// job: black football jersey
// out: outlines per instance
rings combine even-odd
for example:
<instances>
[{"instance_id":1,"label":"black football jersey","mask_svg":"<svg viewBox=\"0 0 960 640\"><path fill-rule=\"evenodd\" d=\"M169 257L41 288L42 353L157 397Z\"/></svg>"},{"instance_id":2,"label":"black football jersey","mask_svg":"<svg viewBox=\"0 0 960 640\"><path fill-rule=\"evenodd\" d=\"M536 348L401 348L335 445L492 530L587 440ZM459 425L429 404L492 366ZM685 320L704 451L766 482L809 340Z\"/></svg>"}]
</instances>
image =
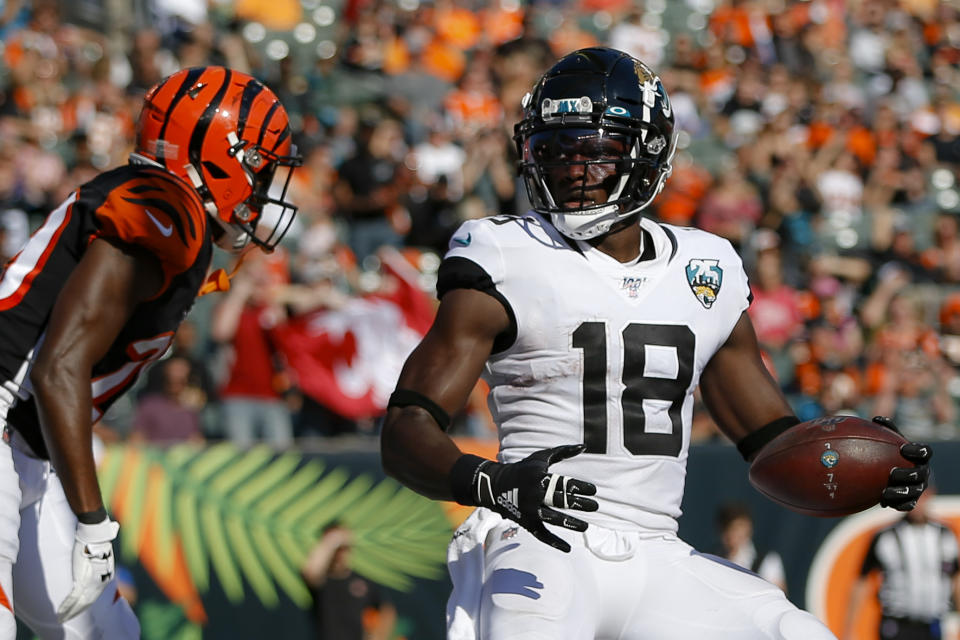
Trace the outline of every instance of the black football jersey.
<instances>
[{"instance_id":1,"label":"black football jersey","mask_svg":"<svg viewBox=\"0 0 960 640\"><path fill-rule=\"evenodd\" d=\"M171 344L174 333L192 305L209 269L213 246L202 203L186 184L162 169L132 163L101 174L72 193L33 234L23 249L8 263L0 280L0 379L4 388L16 396L15 404L6 414L6 423L22 435L38 456L48 457L28 376L34 356L42 342L53 306L65 282L93 240L101 238L147 250L155 256L163 269L163 285L155 297L140 303L104 358L95 365L91 382L93 401L92 421L98 420L112 403L133 384L146 365L160 357Z\"/></svg>"}]
</instances>

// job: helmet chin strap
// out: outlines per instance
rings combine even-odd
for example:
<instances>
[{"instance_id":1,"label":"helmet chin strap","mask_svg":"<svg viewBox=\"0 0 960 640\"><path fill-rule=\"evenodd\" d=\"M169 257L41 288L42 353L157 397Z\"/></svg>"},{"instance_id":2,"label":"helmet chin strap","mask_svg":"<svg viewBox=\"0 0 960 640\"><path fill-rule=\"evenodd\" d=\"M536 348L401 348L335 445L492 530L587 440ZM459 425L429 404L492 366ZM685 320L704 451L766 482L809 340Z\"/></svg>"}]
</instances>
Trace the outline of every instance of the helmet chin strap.
<instances>
[{"instance_id":1,"label":"helmet chin strap","mask_svg":"<svg viewBox=\"0 0 960 640\"><path fill-rule=\"evenodd\" d=\"M237 252L242 250L248 246L249 242L249 234L241 228L232 224L226 223L217 216L210 217L222 232L220 237L216 243L220 248L233 252Z\"/></svg>"},{"instance_id":2,"label":"helmet chin strap","mask_svg":"<svg viewBox=\"0 0 960 640\"><path fill-rule=\"evenodd\" d=\"M590 214L586 214L578 211L564 212L550 212L551 218L554 225L563 235L576 240L586 240L607 233L613 224L621 218L618 205L613 204L601 208Z\"/></svg>"},{"instance_id":3,"label":"helmet chin strap","mask_svg":"<svg viewBox=\"0 0 960 640\"><path fill-rule=\"evenodd\" d=\"M250 250L240 252L236 263L230 272L222 268L216 270L211 273L198 291L198 297L213 293L229 291L231 284L231 280L237 272L245 259L249 255Z\"/></svg>"}]
</instances>

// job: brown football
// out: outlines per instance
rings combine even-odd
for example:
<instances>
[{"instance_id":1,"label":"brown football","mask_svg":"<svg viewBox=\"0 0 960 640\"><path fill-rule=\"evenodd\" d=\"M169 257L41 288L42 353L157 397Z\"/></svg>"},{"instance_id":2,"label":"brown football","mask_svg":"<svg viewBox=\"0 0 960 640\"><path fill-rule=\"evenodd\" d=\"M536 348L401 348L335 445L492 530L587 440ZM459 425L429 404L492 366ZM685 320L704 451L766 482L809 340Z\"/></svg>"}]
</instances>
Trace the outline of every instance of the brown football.
<instances>
[{"instance_id":1,"label":"brown football","mask_svg":"<svg viewBox=\"0 0 960 640\"><path fill-rule=\"evenodd\" d=\"M750 466L749 478L754 487L776 502L797 512L820 517L836 517L858 512L877 504L887 483L890 471L895 467L913 467L912 463L903 458L899 452L900 446L907 442L902 436L875 423L854 416L833 416L819 418L795 425L762 448Z\"/></svg>"}]
</instances>

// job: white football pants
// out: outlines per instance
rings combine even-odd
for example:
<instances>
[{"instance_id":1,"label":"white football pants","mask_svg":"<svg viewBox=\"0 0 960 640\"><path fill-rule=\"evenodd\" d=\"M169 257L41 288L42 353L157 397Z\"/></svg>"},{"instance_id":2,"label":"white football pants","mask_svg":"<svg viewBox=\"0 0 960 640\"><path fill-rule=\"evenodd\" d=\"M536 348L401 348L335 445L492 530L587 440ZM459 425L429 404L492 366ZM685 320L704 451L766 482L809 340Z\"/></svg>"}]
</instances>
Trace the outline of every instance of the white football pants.
<instances>
[{"instance_id":1,"label":"white football pants","mask_svg":"<svg viewBox=\"0 0 960 640\"><path fill-rule=\"evenodd\" d=\"M123 640L139 638L139 625L129 604L118 594L115 579L90 608L63 624L57 621L56 610L72 589L72 552L77 521L67 502L60 482L49 462L33 458L8 442L0 441L0 590L0 640L15 640L16 628L13 612L43 640Z\"/></svg>"},{"instance_id":2,"label":"white football pants","mask_svg":"<svg viewBox=\"0 0 960 640\"><path fill-rule=\"evenodd\" d=\"M483 548L475 547L477 562L482 558L482 575L473 574L472 581L482 580L482 586L464 584L473 553L447 555L454 587L448 607L448 638L458 640L472 636L462 632L466 625L449 624L458 613L473 612L476 637L483 640L658 640L699 638L713 640L836 640L830 630L812 615L795 607L778 588L749 572L713 556L702 554L674 535L665 533L613 531L593 525L583 534L548 527L572 545L569 555L540 542L516 523L503 519L485 532ZM476 519L476 513L457 531L458 535ZM456 601L478 597L479 603ZM455 536L451 550L459 543Z\"/></svg>"}]
</instances>

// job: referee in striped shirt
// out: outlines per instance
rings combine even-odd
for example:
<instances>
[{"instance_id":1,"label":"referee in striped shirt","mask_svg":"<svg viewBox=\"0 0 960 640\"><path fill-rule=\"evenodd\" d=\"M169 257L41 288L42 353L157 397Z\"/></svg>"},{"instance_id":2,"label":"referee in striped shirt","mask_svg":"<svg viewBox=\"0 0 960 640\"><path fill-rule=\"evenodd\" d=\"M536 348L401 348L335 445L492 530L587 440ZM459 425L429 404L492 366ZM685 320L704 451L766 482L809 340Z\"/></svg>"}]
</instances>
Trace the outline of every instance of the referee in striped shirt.
<instances>
[{"instance_id":1,"label":"referee in striped shirt","mask_svg":"<svg viewBox=\"0 0 960 640\"><path fill-rule=\"evenodd\" d=\"M957 603L960 584L958 577L958 539L949 527L930 518L928 510L929 499L935 493L932 484L921 496L916 507L895 524L880 531L874 536L862 566L861 576L853 591L848 618L846 640L854 640L852 625L861 606L869 595L869 578L875 572L880 572L882 579L879 595L882 612L879 634L880 640L938 640L942 638L941 625L942 617Z\"/></svg>"}]
</instances>

